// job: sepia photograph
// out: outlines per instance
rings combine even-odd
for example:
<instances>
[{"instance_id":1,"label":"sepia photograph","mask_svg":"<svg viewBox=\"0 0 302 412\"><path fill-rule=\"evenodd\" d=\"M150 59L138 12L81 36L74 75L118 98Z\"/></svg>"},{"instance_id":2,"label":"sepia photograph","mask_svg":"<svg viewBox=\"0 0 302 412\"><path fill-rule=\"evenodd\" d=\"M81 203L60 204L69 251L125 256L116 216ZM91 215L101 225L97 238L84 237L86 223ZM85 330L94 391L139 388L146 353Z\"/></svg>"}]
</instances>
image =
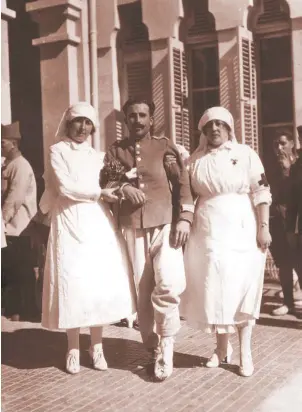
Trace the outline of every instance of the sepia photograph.
<instances>
[{"instance_id":1,"label":"sepia photograph","mask_svg":"<svg viewBox=\"0 0 302 412\"><path fill-rule=\"evenodd\" d=\"M1 0L1 412L302 412L302 0Z\"/></svg>"}]
</instances>

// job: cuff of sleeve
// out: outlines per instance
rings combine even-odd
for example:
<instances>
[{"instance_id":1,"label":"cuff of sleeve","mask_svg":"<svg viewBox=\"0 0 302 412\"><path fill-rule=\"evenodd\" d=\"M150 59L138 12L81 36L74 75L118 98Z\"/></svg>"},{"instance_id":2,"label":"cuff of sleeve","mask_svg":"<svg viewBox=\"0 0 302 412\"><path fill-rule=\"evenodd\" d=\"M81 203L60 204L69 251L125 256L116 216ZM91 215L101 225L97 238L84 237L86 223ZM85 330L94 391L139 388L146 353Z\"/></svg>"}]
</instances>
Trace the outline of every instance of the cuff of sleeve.
<instances>
[{"instance_id":1,"label":"cuff of sleeve","mask_svg":"<svg viewBox=\"0 0 302 412\"><path fill-rule=\"evenodd\" d=\"M270 192L266 191L261 191L253 193L253 200L254 206L257 206L262 203L267 203L265 204L271 205L272 201L272 198Z\"/></svg>"},{"instance_id":2,"label":"cuff of sleeve","mask_svg":"<svg viewBox=\"0 0 302 412\"><path fill-rule=\"evenodd\" d=\"M97 189L95 195L90 198L92 202L93 201L98 201L101 196L102 190L101 188L98 188L98 191Z\"/></svg>"},{"instance_id":3,"label":"cuff of sleeve","mask_svg":"<svg viewBox=\"0 0 302 412\"><path fill-rule=\"evenodd\" d=\"M194 205L190 204L184 204L182 205L181 206L181 212L189 212L194 213L194 207L195 209Z\"/></svg>"},{"instance_id":4,"label":"cuff of sleeve","mask_svg":"<svg viewBox=\"0 0 302 412\"><path fill-rule=\"evenodd\" d=\"M124 200L126 199L124 193L123 189L124 189L125 186L130 185L132 184L128 182L125 182L127 183L123 183L120 187L119 190L120 196L121 194L120 200Z\"/></svg>"},{"instance_id":5,"label":"cuff of sleeve","mask_svg":"<svg viewBox=\"0 0 302 412\"><path fill-rule=\"evenodd\" d=\"M183 220L188 221L191 225L193 221L193 212L187 211L182 211L180 214L178 221L179 220Z\"/></svg>"}]
</instances>

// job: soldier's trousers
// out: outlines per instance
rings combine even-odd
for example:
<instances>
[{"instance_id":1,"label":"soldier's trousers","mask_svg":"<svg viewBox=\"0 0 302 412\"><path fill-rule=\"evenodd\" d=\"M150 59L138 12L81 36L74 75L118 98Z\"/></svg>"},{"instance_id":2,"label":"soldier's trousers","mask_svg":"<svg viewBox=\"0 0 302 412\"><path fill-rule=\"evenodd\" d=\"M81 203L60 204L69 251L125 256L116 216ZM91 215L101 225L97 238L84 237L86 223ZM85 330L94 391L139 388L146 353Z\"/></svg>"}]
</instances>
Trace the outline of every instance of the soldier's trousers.
<instances>
[{"instance_id":1,"label":"soldier's trousers","mask_svg":"<svg viewBox=\"0 0 302 412\"><path fill-rule=\"evenodd\" d=\"M182 247L176 250L170 246L170 235L171 225L163 225L158 227L146 229L131 229L125 228L124 233L133 269L138 298L138 316L139 326L143 342L147 348L153 348L157 346L158 340L158 335L162 337L174 336L180 330L179 306L181 294L186 287Z\"/></svg>"},{"instance_id":2,"label":"soldier's trousers","mask_svg":"<svg viewBox=\"0 0 302 412\"><path fill-rule=\"evenodd\" d=\"M302 287L302 237L297 234L296 237L296 245L289 245L286 235L284 219L280 216L275 216L270 219L270 231L272 238L272 243L270 247L271 253L276 265L279 269L280 282L284 296L284 304L291 308L294 306L293 285L293 269L295 269L299 279L300 287Z\"/></svg>"}]
</instances>

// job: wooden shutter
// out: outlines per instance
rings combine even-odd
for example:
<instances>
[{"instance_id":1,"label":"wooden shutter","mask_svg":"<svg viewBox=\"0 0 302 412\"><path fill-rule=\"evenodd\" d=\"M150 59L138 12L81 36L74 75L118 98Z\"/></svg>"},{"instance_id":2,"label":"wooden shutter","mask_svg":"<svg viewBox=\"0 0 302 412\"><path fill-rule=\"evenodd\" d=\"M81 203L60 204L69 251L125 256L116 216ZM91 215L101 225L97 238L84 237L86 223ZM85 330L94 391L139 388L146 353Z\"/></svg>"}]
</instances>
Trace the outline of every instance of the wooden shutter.
<instances>
[{"instance_id":1,"label":"wooden shutter","mask_svg":"<svg viewBox=\"0 0 302 412\"><path fill-rule=\"evenodd\" d=\"M128 62L126 67L127 85L127 98L132 97L142 98L151 100L152 90L151 62L149 58L141 61Z\"/></svg>"},{"instance_id":2,"label":"wooden shutter","mask_svg":"<svg viewBox=\"0 0 302 412\"><path fill-rule=\"evenodd\" d=\"M188 106L188 89L187 66L183 43L173 39L171 44L172 68L171 79L172 77L172 138L175 143L182 145L189 151L191 146L190 141L189 113Z\"/></svg>"},{"instance_id":3,"label":"wooden shutter","mask_svg":"<svg viewBox=\"0 0 302 412\"><path fill-rule=\"evenodd\" d=\"M287 7L286 6L284 1L280 0L262 0L261 4L262 12L260 16L259 17L257 24L272 24L276 22L287 21L289 20L289 8Z\"/></svg>"},{"instance_id":4,"label":"wooden shutter","mask_svg":"<svg viewBox=\"0 0 302 412\"><path fill-rule=\"evenodd\" d=\"M240 82L239 92L240 96L240 106L241 132L242 142L249 145L258 152L259 148L258 129L257 100L257 83L256 72L255 51L252 33L242 27L238 27L238 34L239 58Z\"/></svg>"}]
</instances>

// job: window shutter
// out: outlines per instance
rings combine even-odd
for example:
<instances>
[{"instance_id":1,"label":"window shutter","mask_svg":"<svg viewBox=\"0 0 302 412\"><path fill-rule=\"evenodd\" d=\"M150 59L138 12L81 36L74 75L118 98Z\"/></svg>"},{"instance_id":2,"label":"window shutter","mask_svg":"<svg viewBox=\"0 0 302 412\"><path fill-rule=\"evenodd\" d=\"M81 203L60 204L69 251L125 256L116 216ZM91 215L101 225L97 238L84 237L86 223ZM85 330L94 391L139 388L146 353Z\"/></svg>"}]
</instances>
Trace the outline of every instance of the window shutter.
<instances>
[{"instance_id":1,"label":"window shutter","mask_svg":"<svg viewBox=\"0 0 302 412\"><path fill-rule=\"evenodd\" d=\"M289 11L288 7L285 6L285 2L281 0L262 0L261 4L263 12L261 14L259 18L257 23L260 24L271 24L277 22L285 21L289 20Z\"/></svg>"},{"instance_id":2,"label":"window shutter","mask_svg":"<svg viewBox=\"0 0 302 412\"><path fill-rule=\"evenodd\" d=\"M238 27L238 34L239 56L240 84L240 105L241 131L242 143L248 144L251 147L258 152L259 148L258 131L257 97L255 50L252 33L242 27Z\"/></svg>"},{"instance_id":3,"label":"window shutter","mask_svg":"<svg viewBox=\"0 0 302 412\"><path fill-rule=\"evenodd\" d=\"M173 39L172 46L172 81L172 138L175 143L182 145L190 152L190 140L189 113L188 106L188 89L187 66L183 43L180 42Z\"/></svg>"},{"instance_id":4,"label":"window shutter","mask_svg":"<svg viewBox=\"0 0 302 412\"><path fill-rule=\"evenodd\" d=\"M148 59L144 59L146 60L131 62L127 63L127 94L128 98L133 97L142 98L150 100L151 99L152 89L151 65L151 61Z\"/></svg>"}]
</instances>

